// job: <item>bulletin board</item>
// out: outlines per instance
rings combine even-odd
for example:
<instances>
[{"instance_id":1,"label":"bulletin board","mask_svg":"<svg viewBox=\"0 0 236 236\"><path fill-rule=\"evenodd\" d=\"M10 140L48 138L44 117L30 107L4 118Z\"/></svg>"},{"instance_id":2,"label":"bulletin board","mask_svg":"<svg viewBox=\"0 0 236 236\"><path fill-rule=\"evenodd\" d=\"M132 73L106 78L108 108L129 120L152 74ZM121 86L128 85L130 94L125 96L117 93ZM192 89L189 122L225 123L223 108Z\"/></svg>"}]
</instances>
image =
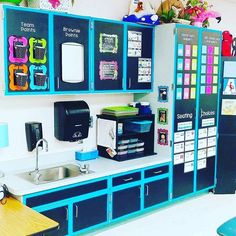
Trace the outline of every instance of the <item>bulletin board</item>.
<instances>
[{"instance_id":1,"label":"bulletin board","mask_svg":"<svg viewBox=\"0 0 236 236\"><path fill-rule=\"evenodd\" d=\"M123 87L123 35L124 35L123 30L124 30L123 23L120 24L111 22L95 20L94 23L94 90L121 90Z\"/></svg>"},{"instance_id":2,"label":"bulletin board","mask_svg":"<svg viewBox=\"0 0 236 236\"><path fill-rule=\"evenodd\" d=\"M54 69L55 91L85 91L89 89L89 26L90 20L86 18L83 18L67 16L53 15L54 33ZM68 71L68 73L71 73L71 78L63 78L63 70ZM73 51L78 52L74 55ZM76 79L76 74L78 75ZM81 54L80 56L77 54Z\"/></svg>"},{"instance_id":3,"label":"bulletin board","mask_svg":"<svg viewBox=\"0 0 236 236\"><path fill-rule=\"evenodd\" d=\"M5 12L6 26L4 35L5 35L7 44L5 46L7 58L5 58L6 63L5 72L7 88L7 93L11 93L15 92L19 93L26 92L44 92L49 90L49 53L48 20L48 14L30 11L18 10L10 8L5 8ZM43 48L43 55L35 57L35 46L36 44ZM40 73L44 80L44 81L36 81L34 75L36 73ZM20 76L16 76L17 73Z\"/></svg>"},{"instance_id":4,"label":"bulletin board","mask_svg":"<svg viewBox=\"0 0 236 236\"><path fill-rule=\"evenodd\" d=\"M152 89L152 76L153 78L152 69L153 60L152 55L153 33L153 28L149 27L144 27L134 26L128 25L127 38L127 90L148 89Z\"/></svg>"}]
</instances>

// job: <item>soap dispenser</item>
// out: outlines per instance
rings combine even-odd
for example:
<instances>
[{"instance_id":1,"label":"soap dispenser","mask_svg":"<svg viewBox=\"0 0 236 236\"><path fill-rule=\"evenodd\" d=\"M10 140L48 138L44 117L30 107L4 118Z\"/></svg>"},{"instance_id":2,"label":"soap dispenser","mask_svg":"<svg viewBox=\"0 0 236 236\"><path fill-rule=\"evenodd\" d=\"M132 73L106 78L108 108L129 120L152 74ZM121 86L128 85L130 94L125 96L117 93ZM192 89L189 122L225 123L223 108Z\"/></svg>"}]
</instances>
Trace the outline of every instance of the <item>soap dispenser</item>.
<instances>
[{"instance_id":1,"label":"soap dispenser","mask_svg":"<svg viewBox=\"0 0 236 236\"><path fill-rule=\"evenodd\" d=\"M26 122L25 125L26 138L28 151L33 151L35 149L37 141L43 138L42 125L42 123L38 122ZM39 146L42 146L42 141L40 145L39 143Z\"/></svg>"}]
</instances>

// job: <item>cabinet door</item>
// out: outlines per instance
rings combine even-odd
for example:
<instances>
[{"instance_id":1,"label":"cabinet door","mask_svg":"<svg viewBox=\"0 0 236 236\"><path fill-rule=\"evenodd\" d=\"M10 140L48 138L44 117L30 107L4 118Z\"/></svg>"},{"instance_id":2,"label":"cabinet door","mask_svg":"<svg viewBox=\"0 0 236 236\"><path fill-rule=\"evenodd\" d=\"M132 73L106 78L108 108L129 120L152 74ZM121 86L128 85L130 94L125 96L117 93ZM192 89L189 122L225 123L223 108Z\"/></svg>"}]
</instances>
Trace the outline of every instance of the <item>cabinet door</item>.
<instances>
[{"instance_id":1,"label":"cabinet door","mask_svg":"<svg viewBox=\"0 0 236 236\"><path fill-rule=\"evenodd\" d=\"M19 10L5 7L4 23L6 27L4 33L6 45L4 43L6 57L5 58L6 93L9 94L18 94L26 92L30 94L31 92L41 93L49 91L49 54L51 53L49 49L48 14L39 12Z\"/></svg>"},{"instance_id":2,"label":"cabinet door","mask_svg":"<svg viewBox=\"0 0 236 236\"><path fill-rule=\"evenodd\" d=\"M217 131L218 95L220 76L220 59L221 51L220 53L221 41L221 33L216 31L202 29L201 38L202 36L201 51L200 93L199 97L198 130L199 128L198 135L199 138L198 143L198 150L197 173L197 190L201 190L207 188L215 186L215 175L216 153L217 137L216 139Z\"/></svg>"},{"instance_id":3,"label":"cabinet door","mask_svg":"<svg viewBox=\"0 0 236 236\"><path fill-rule=\"evenodd\" d=\"M68 207L66 206L62 207L61 207L46 211L40 212L42 214L58 222L59 223L59 227L58 229L51 232L44 233L45 236L63 236L68 234Z\"/></svg>"},{"instance_id":4,"label":"cabinet door","mask_svg":"<svg viewBox=\"0 0 236 236\"><path fill-rule=\"evenodd\" d=\"M134 26L128 26L127 35L127 90L141 90L145 89L150 90L152 87L152 76L153 78L152 69L153 60L152 56L153 34L153 29L148 27Z\"/></svg>"},{"instance_id":5,"label":"cabinet door","mask_svg":"<svg viewBox=\"0 0 236 236\"><path fill-rule=\"evenodd\" d=\"M90 21L86 18L71 17L67 16L54 15L53 19L54 25L54 68L55 90L58 91L84 91L89 89L89 48L89 27Z\"/></svg>"},{"instance_id":6,"label":"cabinet door","mask_svg":"<svg viewBox=\"0 0 236 236\"><path fill-rule=\"evenodd\" d=\"M144 187L144 208L146 208L168 200L168 178L164 178L164 179L153 181L145 184Z\"/></svg>"},{"instance_id":7,"label":"cabinet door","mask_svg":"<svg viewBox=\"0 0 236 236\"><path fill-rule=\"evenodd\" d=\"M141 186L136 186L134 187L129 188L122 190L118 190L120 191L113 192L113 196L112 199L113 199L112 204L112 218L115 219L122 216L135 212L140 210L140 190Z\"/></svg>"},{"instance_id":8,"label":"cabinet door","mask_svg":"<svg viewBox=\"0 0 236 236\"><path fill-rule=\"evenodd\" d=\"M107 195L108 194L96 197L81 201L73 204L73 231L76 231L84 229L107 221Z\"/></svg>"},{"instance_id":9,"label":"cabinet door","mask_svg":"<svg viewBox=\"0 0 236 236\"><path fill-rule=\"evenodd\" d=\"M197 87L199 52L199 29L194 27L184 27L177 27L175 55L176 59L175 66L175 82L176 86L174 95L175 97L174 131L174 143L173 188L173 198L176 198L194 191L194 173L195 169L194 166L196 150L196 125ZM176 160L182 160L177 162Z\"/></svg>"},{"instance_id":10,"label":"cabinet door","mask_svg":"<svg viewBox=\"0 0 236 236\"><path fill-rule=\"evenodd\" d=\"M123 23L117 23L102 21L95 20L94 23L94 90L122 90L123 86L123 27Z\"/></svg>"}]
</instances>

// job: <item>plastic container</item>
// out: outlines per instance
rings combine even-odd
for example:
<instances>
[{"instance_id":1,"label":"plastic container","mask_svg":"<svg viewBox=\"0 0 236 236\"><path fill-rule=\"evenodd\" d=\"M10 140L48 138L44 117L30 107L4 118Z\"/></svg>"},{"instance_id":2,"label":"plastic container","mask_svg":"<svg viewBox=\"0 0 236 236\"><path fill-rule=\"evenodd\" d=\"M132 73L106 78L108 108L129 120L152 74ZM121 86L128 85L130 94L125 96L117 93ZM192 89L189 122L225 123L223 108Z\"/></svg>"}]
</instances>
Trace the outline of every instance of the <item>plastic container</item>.
<instances>
[{"instance_id":1,"label":"plastic container","mask_svg":"<svg viewBox=\"0 0 236 236\"><path fill-rule=\"evenodd\" d=\"M128 146L126 145L120 145L119 147L118 145L118 150L124 150L128 148Z\"/></svg>"},{"instance_id":2,"label":"plastic container","mask_svg":"<svg viewBox=\"0 0 236 236\"><path fill-rule=\"evenodd\" d=\"M81 161L85 161L95 159L98 157L98 150L93 150L89 151L85 151L87 152L80 151L76 151L75 154L75 159Z\"/></svg>"},{"instance_id":3,"label":"plastic container","mask_svg":"<svg viewBox=\"0 0 236 236\"><path fill-rule=\"evenodd\" d=\"M144 150L144 148L136 148L136 152L143 152Z\"/></svg>"},{"instance_id":4,"label":"plastic container","mask_svg":"<svg viewBox=\"0 0 236 236\"><path fill-rule=\"evenodd\" d=\"M121 144L127 144L131 141L129 140L122 140L118 141L119 146Z\"/></svg>"},{"instance_id":5,"label":"plastic container","mask_svg":"<svg viewBox=\"0 0 236 236\"><path fill-rule=\"evenodd\" d=\"M143 147L144 146L144 142L141 141L137 143L136 145L137 149L139 147Z\"/></svg>"},{"instance_id":6,"label":"plastic container","mask_svg":"<svg viewBox=\"0 0 236 236\"><path fill-rule=\"evenodd\" d=\"M129 131L138 133L142 133L149 132L151 127L152 121L148 120L144 120L142 121L134 121L125 123L125 126L124 127L126 131Z\"/></svg>"},{"instance_id":7,"label":"plastic container","mask_svg":"<svg viewBox=\"0 0 236 236\"><path fill-rule=\"evenodd\" d=\"M130 145L132 143L137 143L138 142L138 138L133 138L129 139L129 141Z\"/></svg>"},{"instance_id":8,"label":"plastic container","mask_svg":"<svg viewBox=\"0 0 236 236\"><path fill-rule=\"evenodd\" d=\"M128 154L136 153L136 149L128 149Z\"/></svg>"},{"instance_id":9,"label":"plastic container","mask_svg":"<svg viewBox=\"0 0 236 236\"><path fill-rule=\"evenodd\" d=\"M142 115L149 115L153 112L151 110L150 103L149 102L141 102L139 108L139 114Z\"/></svg>"},{"instance_id":10,"label":"plastic container","mask_svg":"<svg viewBox=\"0 0 236 236\"><path fill-rule=\"evenodd\" d=\"M127 150L126 151L122 151L118 152L118 155L126 155L128 153Z\"/></svg>"},{"instance_id":11,"label":"plastic container","mask_svg":"<svg viewBox=\"0 0 236 236\"><path fill-rule=\"evenodd\" d=\"M135 148L136 147L136 143L131 143L133 144L128 144L128 148Z\"/></svg>"}]
</instances>

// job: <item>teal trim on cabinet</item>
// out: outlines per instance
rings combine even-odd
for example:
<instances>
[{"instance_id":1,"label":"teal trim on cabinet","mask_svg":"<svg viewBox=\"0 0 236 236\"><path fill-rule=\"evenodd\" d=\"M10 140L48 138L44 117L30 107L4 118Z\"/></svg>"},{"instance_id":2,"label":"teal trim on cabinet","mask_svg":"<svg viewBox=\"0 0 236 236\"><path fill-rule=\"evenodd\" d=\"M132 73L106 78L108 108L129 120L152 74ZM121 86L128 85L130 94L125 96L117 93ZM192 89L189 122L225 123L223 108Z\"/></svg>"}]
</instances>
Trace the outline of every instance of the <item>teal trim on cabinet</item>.
<instances>
[{"instance_id":1,"label":"teal trim on cabinet","mask_svg":"<svg viewBox=\"0 0 236 236\"><path fill-rule=\"evenodd\" d=\"M5 95L8 95L8 76L6 74L8 71L7 62L8 60L7 51L8 50L4 49L4 71L3 75L4 73L4 78L3 78L5 82ZM7 22L5 19L3 22L3 32L5 36L7 33ZM8 37L3 37L4 39L4 45L8 45L7 38ZM4 16L6 16L6 8L7 7L3 6Z\"/></svg>"},{"instance_id":2,"label":"teal trim on cabinet","mask_svg":"<svg viewBox=\"0 0 236 236\"><path fill-rule=\"evenodd\" d=\"M198 37L198 52L197 59L198 57L197 70L197 82L196 82L198 86L196 86L196 100L195 123L195 140L198 140L198 136L199 136L198 132L199 128L199 119L200 95L200 86L199 86L201 78L201 56L202 46L201 48L202 42L201 32L200 30ZM196 192L197 190L197 175L198 149L198 142L195 141L194 148L195 153L194 154L194 179L193 192Z\"/></svg>"},{"instance_id":3,"label":"teal trim on cabinet","mask_svg":"<svg viewBox=\"0 0 236 236\"><path fill-rule=\"evenodd\" d=\"M144 208L145 184L164 179L169 179L169 168L167 173L159 174L156 176L149 177L145 177L144 173L155 168L169 166L169 162L159 164L116 174L115 175L107 176L91 180L60 187L30 194L23 196L22 202L27 205L27 199L33 198L40 199L40 197L51 193L60 194L60 191L67 190L69 192L74 191L73 188L79 186L84 186L95 183L95 184L105 180L107 184L106 183L106 188L92 192L86 193L78 196L66 197L60 200L53 202L49 202L45 204L34 206L33 209L37 211L42 213L48 211L52 211L54 212L64 207L66 208L68 221L68 235L76 235L85 233L99 228L108 224L112 224L124 220L129 219L134 216L137 216L152 209L155 209L165 205L170 201L169 197L163 202L161 202L150 207ZM106 220L98 224L87 227L82 229L78 231L74 231L73 225L75 214L73 205L81 202L85 203L89 200L95 199L97 197L102 198L102 196L106 196L107 200L106 207L106 216ZM113 195L128 193L130 189L132 192L135 188L137 192L136 198L135 202L139 204L136 205L137 209L126 214L122 214L122 215L113 219L113 216L112 216L114 200ZM126 177L130 175L137 179L130 183L127 183L121 178L127 176ZM128 204L125 201L124 204ZM116 195L117 201L118 199Z\"/></svg>"},{"instance_id":4,"label":"teal trim on cabinet","mask_svg":"<svg viewBox=\"0 0 236 236\"><path fill-rule=\"evenodd\" d=\"M128 26L137 27L141 29L145 29L148 28L153 30L155 27L149 26L141 25L125 22L115 20L111 20L99 18L95 18L87 16L80 16L72 14L58 13L53 12L44 10L40 10L27 8L10 6L3 6L4 12L6 16L7 10L11 9L20 12L27 12L32 13L32 12L44 14L48 17L48 41L47 45L48 55L48 69L49 89L45 90L46 91L40 90L32 91L32 89L21 90L17 90L13 91L8 88L9 80L7 75L4 76L5 82L5 95L44 95L67 94L74 94L107 93L125 93L148 92L152 91L154 75L154 57L152 60L152 76L151 89L137 89L128 90L126 85L127 83L127 77L126 73L127 69L127 48L128 40L127 36ZM55 61L54 54L54 43L55 39L54 30L54 16L68 17L80 19L85 19L89 21L88 40L88 52L89 50L88 58L88 62L84 62L86 64L88 63L88 90L80 89L71 91L70 89L66 90L59 90L55 87L57 82L55 77L56 75L54 69L55 69L54 65ZM95 92L94 69L95 50L94 45L94 21L100 22L116 24L123 26L123 36L122 40L123 44L122 53L123 51L122 59L123 61L122 66L123 68L121 72L122 81L121 82L122 84L120 89L96 90ZM7 54L7 49L5 46L4 53L5 62L4 67L5 75L8 71L7 62L8 61ZM7 22L5 18L4 22L4 45L8 45L7 40L6 34ZM152 57L153 57L154 53L154 33L152 36L153 38Z\"/></svg>"},{"instance_id":5,"label":"teal trim on cabinet","mask_svg":"<svg viewBox=\"0 0 236 236\"><path fill-rule=\"evenodd\" d=\"M51 13L49 16L49 31L50 35L49 40L49 48L50 52L51 52L49 56L50 64L50 91L53 95L55 92L55 83L54 66L54 43L53 45L54 39L54 34L51 32L54 32L53 15Z\"/></svg>"},{"instance_id":6,"label":"teal trim on cabinet","mask_svg":"<svg viewBox=\"0 0 236 236\"><path fill-rule=\"evenodd\" d=\"M123 86L122 84L123 88L123 91L127 92L127 85L126 87L127 81L127 72L126 74L127 68L127 61L128 45L128 37L127 33L128 31L127 24L124 24L124 32L123 30L124 37L123 42L124 40L123 49Z\"/></svg>"}]
</instances>

